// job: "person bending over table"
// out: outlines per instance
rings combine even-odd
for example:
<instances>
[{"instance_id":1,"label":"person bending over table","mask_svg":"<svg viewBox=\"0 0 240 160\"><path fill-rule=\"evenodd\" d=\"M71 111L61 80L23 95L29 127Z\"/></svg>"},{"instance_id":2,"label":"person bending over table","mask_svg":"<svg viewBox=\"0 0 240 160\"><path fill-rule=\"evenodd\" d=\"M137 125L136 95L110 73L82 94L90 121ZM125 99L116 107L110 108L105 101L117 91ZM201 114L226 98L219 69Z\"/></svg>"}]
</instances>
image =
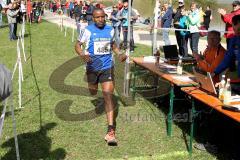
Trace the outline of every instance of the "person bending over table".
<instances>
[{"instance_id":1,"label":"person bending over table","mask_svg":"<svg viewBox=\"0 0 240 160\"><path fill-rule=\"evenodd\" d=\"M207 47L203 53L203 54L198 55L200 54L193 53L193 55L195 58L197 62L197 66L203 71L213 73L216 68L222 61L224 57L224 55L226 51L220 42L221 42L221 36L220 32L216 31L217 30L213 30L209 32L207 38ZM214 82L218 82L219 80L219 76L217 75L213 77Z\"/></svg>"}]
</instances>

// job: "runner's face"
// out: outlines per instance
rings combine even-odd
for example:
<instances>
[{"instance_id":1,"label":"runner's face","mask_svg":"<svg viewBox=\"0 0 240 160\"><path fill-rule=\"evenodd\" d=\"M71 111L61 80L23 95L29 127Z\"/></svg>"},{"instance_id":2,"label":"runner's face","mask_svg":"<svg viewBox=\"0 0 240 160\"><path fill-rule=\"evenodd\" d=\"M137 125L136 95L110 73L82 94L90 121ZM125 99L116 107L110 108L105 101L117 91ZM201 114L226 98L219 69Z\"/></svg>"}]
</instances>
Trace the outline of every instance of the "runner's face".
<instances>
[{"instance_id":1,"label":"runner's face","mask_svg":"<svg viewBox=\"0 0 240 160\"><path fill-rule=\"evenodd\" d=\"M105 13L102 11L95 11L93 14L93 20L97 26L97 27L101 28L105 26L106 23L105 18Z\"/></svg>"}]
</instances>

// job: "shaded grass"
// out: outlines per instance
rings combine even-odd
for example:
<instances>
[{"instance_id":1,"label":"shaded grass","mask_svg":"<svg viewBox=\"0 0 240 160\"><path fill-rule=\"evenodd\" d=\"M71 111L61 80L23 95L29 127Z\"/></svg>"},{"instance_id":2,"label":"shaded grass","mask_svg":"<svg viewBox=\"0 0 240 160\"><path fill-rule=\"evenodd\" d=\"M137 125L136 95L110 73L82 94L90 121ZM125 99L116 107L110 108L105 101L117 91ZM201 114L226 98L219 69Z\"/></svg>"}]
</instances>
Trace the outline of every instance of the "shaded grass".
<instances>
[{"instance_id":1,"label":"shaded grass","mask_svg":"<svg viewBox=\"0 0 240 160\"><path fill-rule=\"evenodd\" d=\"M79 67L72 71L71 70L62 85L58 77L55 77L53 85L57 86L59 90L54 90L52 85L49 84L49 80L52 74L58 67L76 56L74 49L74 43L71 42L71 38L70 29L65 39L64 34L56 25L45 22L38 24L33 24L25 28L28 35L25 40L26 53L29 60L23 64L24 75L23 90L22 96L23 100L24 108L16 112L17 127L19 142L21 159L124 159L186 159L190 158L186 152L186 146L182 134L182 129L175 125L173 127L174 132L171 138L167 137L165 121L166 116L164 112L160 110L150 101L145 100L137 101L134 106L124 107L116 94L116 102L119 107L119 112L117 120L117 137L119 141L118 147L108 147L103 139L106 132L106 118L104 114L98 116L89 120L78 120L80 113L95 109L93 101L102 96L100 92L95 98L85 93L87 84L84 80L84 72L83 65L79 62ZM0 29L1 38L0 41L0 61L4 63L8 68L12 69L16 60L16 41L10 42L7 37L8 31L7 27ZM0 155L1 159L15 159L15 152L11 124L11 117L7 115L4 127L1 143ZM193 159L214 159L214 156L206 152L193 151ZM145 55L150 54L151 49L143 45L138 45L133 56ZM14 88L15 106L17 106L17 73L14 79ZM64 105L56 106L65 99L72 103L71 106ZM71 68L71 65L67 65L62 71L62 75ZM116 69L122 70L124 68L122 64L117 64ZM159 107L168 110L168 105L163 103ZM81 87L80 90L74 90L74 88ZM122 86L121 82L115 86ZM69 89L67 85L73 86ZM117 78L123 75L116 75ZM61 116L65 116L64 120ZM61 115L56 114L61 112ZM75 117L75 120L70 118Z\"/></svg>"}]
</instances>

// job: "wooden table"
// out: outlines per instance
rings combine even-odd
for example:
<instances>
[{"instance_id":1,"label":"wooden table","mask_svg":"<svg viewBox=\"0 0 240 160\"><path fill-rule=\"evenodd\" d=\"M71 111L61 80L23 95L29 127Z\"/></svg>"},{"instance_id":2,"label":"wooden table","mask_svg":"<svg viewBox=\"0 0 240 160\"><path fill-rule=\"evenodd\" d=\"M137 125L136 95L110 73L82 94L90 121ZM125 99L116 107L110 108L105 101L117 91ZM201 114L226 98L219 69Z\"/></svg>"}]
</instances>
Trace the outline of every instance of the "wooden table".
<instances>
[{"instance_id":1,"label":"wooden table","mask_svg":"<svg viewBox=\"0 0 240 160\"><path fill-rule=\"evenodd\" d=\"M180 100L175 98L174 90L174 86L183 87L191 86L195 86L198 84L192 80L187 82L181 81L176 79L177 74L170 74L165 72L158 66L153 63L144 62L144 58L142 57L138 57L136 58L132 58L132 59L135 64L136 65L140 66L148 70L162 78L170 82L171 86L170 93L170 100L169 111L167 119L167 132L168 136L171 136L172 134L172 125L173 117L172 119L174 101L178 100ZM184 72L184 76L188 76L193 77L190 73ZM135 85L135 79L134 77L133 82Z\"/></svg>"},{"instance_id":2,"label":"wooden table","mask_svg":"<svg viewBox=\"0 0 240 160\"><path fill-rule=\"evenodd\" d=\"M230 118L240 123L240 112L235 112L222 109L222 107L223 103L216 97L205 92L196 87L185 87L181 88L181 90L191 97L192 106L191 113L191 120L190 135L190 139L189 150L191 154L192 152L192 145L194 129L194 120L197 114L196 113L194 100L196 100L200 101L210 107L221 113ZM240 102L234 102L235 104L240 103Z\"/></svg>"},{"instance_id":3,"label":"wooden table","mask_svg":"<svg viewBox=\"0 0 240 160\"><path fill-rule=\"evenodd\" d=\"M187 65L190 64L196 64L196 60L192 59L188 59L190 60L183 60L182 63ZM167 60L167 62L165 63L176 65L178 64L178 60Z\"/></svg>"}]
</instances>

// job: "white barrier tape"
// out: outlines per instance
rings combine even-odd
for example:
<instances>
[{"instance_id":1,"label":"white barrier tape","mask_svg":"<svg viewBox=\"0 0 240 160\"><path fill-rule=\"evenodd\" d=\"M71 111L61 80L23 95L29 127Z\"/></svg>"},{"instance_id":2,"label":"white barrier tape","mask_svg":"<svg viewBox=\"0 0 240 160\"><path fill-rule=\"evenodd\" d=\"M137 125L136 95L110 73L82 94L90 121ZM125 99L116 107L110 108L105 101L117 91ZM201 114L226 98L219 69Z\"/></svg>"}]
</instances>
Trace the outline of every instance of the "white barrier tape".
<instances>
[{"instance_id":1,"label":"white barrier tape","mask_svg":"<svg viewBox=\"0 0 240 160\"><path fill-rule=\"evenodd\" d=\"M164 28L156 27L158 28L149 27L151 28L147 27L140 27L134 26L135 29L146 29L151 30L155 29L162 30L177 31L192 31L188 29L183 29L169 28ZM220 32L223 33L235 33L232 31L227 31L219 30L215 30ZM209 32L212 30L198 30L198 32Z\"/></svg>"}]
</instances>

